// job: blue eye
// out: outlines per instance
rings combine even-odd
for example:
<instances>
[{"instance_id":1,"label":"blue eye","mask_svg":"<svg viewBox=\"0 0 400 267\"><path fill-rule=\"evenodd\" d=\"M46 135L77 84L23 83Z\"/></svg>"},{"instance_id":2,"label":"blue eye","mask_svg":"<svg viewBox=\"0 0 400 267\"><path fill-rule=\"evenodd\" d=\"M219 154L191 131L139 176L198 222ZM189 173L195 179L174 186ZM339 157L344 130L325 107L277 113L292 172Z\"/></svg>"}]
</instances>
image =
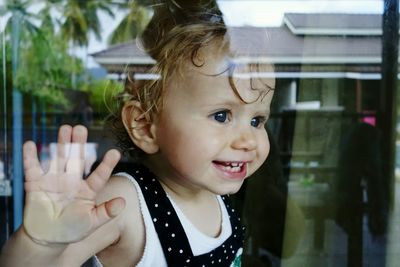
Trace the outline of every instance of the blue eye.
<instances>
[{"instance_id":1,"label":"blue eye","mask_svg":"<svg viewBox=\"0 0 400 267\"><path fill-rule=\"evenodd\" d=\"M251 123L250 122L251 126L258 128L261 127L262 123L264 123L266 119L262 117L258 116L260 117L256 117L252 118Z\"/></svg>"},{"instance_id":2,"label":"blue eye","mask_svg":"<svg viewBox=\"0 0 400 267\"><path fill-rule=\"evenodd\" d=\"M228 111L219 111L213 114L213 119L221 123L223 123L227 122L228 118Z\"/></svg>"}]
</instances>

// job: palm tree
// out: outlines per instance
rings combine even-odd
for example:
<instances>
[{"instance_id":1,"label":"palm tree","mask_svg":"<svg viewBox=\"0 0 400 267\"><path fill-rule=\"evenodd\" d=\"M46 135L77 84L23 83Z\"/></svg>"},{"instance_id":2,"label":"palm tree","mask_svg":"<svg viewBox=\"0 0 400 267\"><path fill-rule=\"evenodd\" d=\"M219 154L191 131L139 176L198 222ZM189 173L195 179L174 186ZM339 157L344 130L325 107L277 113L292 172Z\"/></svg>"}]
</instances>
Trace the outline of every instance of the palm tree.
<instances>
[{"instance_id":1,"label":"palm tree","mask_svg":"<svg viewBox=\"0 0 400 267\"><path fill-rule=\"evenodd\" d=\"M66 1L54 0L53 1L62 13L65 19L61 24L61 31L66 40L72 41L73 45L82 46L88 46L88 35L91 31L98 39L101 39L101 30L99 18L97 12L100 11L104 12L113 17L112 4L113 6L112 0L99 0L93 1L71 0Z\"/></svg>"},{"instance_id":2,"label":"palm tree","mask_svg":"<svg viewBox=\"0 0 400 267\"><path fill-rule=\"evenodd\" d=\"M93 1L71 0L66 1L58 0L52 0L51 2L63 15L65 19L60 23L62 36L69 42L72 51L77 47L87 48L89 40L89 33L93 33L97 39L101 39L101 27L97 11L101 11L113 17L114 15L112 8L113 4L112 0L99 0ZM74 72L72 74L72 82L75 87L76 85L76 76Z\"/></svg>"},{"instance_id":3,"label":"palm tree","mask_svg":"<svg viewBox=\"0 0 400 267\"><path fill-rule=\"evenodd\" d=\"M113 32L108 42L111 44L121 43L133 40L142 32L149 20L150 16L150 12L146 3L146 1L129 1L122 4L118 7L125 10L128 9L128 13Z\"/></svg>"}]
</instances>

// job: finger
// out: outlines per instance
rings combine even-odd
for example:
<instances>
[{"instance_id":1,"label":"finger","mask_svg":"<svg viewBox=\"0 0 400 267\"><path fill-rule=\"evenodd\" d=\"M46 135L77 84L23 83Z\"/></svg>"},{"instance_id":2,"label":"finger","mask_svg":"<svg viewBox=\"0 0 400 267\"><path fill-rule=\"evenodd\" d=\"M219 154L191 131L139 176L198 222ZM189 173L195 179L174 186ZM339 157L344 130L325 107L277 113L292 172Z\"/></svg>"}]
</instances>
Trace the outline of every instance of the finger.
<instances>
[{"instance_id":1,"label":"finger","mask_svg":"<svg viewBox=\"0 0 400 267\"><path fill-rule=\"evenodd\" d=\"M85 144L87 140L87 137L88 133L86 127L85 127L81 125L78 125L72 128L72 143L70 147L68 161L67 159L66 172L69 173L82 173L83 176L85 155L84 154L85 148Z\"/></svg>"},{"instance_id":2,"label":"finger","mask_svg":"<svg viewBox=\"0 0 400 267\"><path fill-rule=\"evenodd\" d=\"M122 198L116 198L105 202L93 209L91 215L94 228L97 228L104 224L113 218L120 214L125 207L125 200Z\"/></svg>"},{"instance_id":3,"label":"finger","mask_svg":"<svg viewBox=\"0 0 400 267\"><path fill-rule=\"evenodd\" d=\"M73 127L72 132L72 143L77 143L84 144L87 142L88 132L87 128L81 125L76 125L78 126Z\"/></svg>"},{"instance_id":4,"label":"finger","mask_svg":"<svg viewBox=\"0 0 400 267\"><path fill-rule=\"evenodd\" d=\"M99 192L104 186L109 179L111 175L112 171L120 159L121 156L118 150L114 149L107 151L102 161L99 165L92 173L87 179L87 183L91 189L95 192Z\"/></svg>"},{"instance_id":5,"label":"finger","mask_svg":"<svg viewBox=\"0 0 400 267\"><path fill-rule=\"evenodd\" d=\"M38 158L36 145L35 143L31 141L27 141L23 146L23 161L24 171L26 179L27 180L39 179L39 177L43 175L43 171L42 169Z\"/></svg>"},{"instance_id":6,"label":"finger","mask_svg":"<svg viewBox=\"0 0 400 267\"><path fill-rule=\"evenodd\" d=\"M71 142L72 134L72 130L73 128L69 125L62 125L59 129L58 135L57 150L57 157L60 158L66 158L67 156L68 150L66 149L70 148L68 146Z\"/></svg>"},{"instance_id":7,"label":"finger","mask_svg":"<svg viewBox=\"0 0 400 267\"><path fill-rule=\"evenodd\" d=\"M83 174L84 164L84 158L82 158L82 152L84 145L80 143L72 143L70 146L70 150L68 159L66 165L65 171L68 173L80 174ZM80 176L76 176L82 178L82 175Z\"/></svg>"},{"instance_id":8,"label":"finger","mask_svg":"<svg viewBox=\"0 0 400 267\"><path fill-rule=\"evenodd\" d=\"M59 128L58 135L58 139L57 144L54 151L52 146L50 146L51 155L51 158L49 172L57 173L62 172L65 170L66 160L67 154L68 156L69 147L70 141L71 143L72 127L69 125L63 125Z\"/></svg>"}]
</instances>

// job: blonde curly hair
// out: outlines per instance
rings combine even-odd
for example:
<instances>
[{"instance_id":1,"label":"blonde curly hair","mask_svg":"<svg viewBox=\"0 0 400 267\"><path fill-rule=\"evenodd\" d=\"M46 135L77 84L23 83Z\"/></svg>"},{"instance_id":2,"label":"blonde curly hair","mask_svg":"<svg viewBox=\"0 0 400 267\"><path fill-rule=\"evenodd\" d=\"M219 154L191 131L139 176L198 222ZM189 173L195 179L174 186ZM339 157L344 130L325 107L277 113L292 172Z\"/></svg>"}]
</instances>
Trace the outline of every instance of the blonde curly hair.
<instances>
[{"instance_id":1,"label":"blonde curly hair","mask_svg":"<svg viewBox=\"0 0 400 267\"><path fill-rule=\"evenodd\" d=\"M152 122L156 115L162 112L163 98L167 84L172 80L183 76L188 63L192 64L196 67L202 67L204 62L199 54L200 49L209 45L213 42L219 46L220 50L229 55L229 38L227 38L227 28L223 20L222 15L214 1L186 1L168 0L163 3L154 6L154 15L142 34L141 41L144 50L155 60L155 64L147 71L157 79L141 80L135 80L129 73L125 82L124 90L118 97L118 109L111 117L113 131L118 147L135 159L140 159L144 152L134 145L122 121L122 110L125 104L133 100L140 102L142 108L149 117ZM234 67L227 69L230 73L228 76L229 82L234 92L241 101L245 102L240 95L232 79L232 74ZM258 68L258 64L251 67L251 69Z\"/></svg>"}]
</instances>

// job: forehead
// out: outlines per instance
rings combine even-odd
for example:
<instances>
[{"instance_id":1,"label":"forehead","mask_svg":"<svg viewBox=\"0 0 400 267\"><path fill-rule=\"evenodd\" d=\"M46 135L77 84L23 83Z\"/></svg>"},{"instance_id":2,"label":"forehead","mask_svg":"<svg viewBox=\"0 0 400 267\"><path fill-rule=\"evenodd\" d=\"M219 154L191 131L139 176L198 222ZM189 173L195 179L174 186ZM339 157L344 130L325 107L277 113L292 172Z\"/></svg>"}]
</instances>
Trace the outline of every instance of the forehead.
<instances>
[{"instance_id":1,"label":"forehead","mask_svg":"<svg viewBox=\"0 0 400 267\"><path fill-rule=\"evenodd\" d=\"M240 64L236 62L229 52L216 42L200 49L199 52L194 60L186 62L186 65L182 72L180 79L175 79L175 87L183 87L187 93L195 97L198 94L210 93L215 96L220 95L228 96L234 94L238 99L242 98L245 102L252 102L268 94L272 94L271 90L275 89L275 82L273 66L270 64Z\"/></svg>"}]
</instances>

